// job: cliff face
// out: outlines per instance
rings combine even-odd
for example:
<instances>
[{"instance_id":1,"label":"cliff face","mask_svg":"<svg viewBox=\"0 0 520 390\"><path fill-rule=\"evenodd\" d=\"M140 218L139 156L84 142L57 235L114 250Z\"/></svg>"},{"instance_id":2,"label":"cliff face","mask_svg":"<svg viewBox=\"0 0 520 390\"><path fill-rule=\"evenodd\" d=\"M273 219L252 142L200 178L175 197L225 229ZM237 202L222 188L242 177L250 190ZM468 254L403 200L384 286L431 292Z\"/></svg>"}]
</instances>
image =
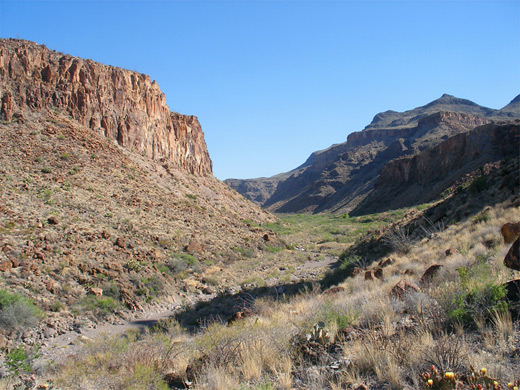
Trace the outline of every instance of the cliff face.
<instances>
[{"instance_id":1,"label":"cliff face","mask_svg":"<svg viewBox=\"0 0 520 390\"><path fill-rule=\"evenodd\" d=\"M67 112L72 118L96 132L116 141L122 146L136 150L155 160L169 161L179 168L200 176L212 174L212 163L208 153L201 127L196 117L170 112L163 94L155 81L151 81L149 76L56 52L31 42L3 38L0 42L0 82L1 114L6 121L22 116L26 110L42 111L48 108Z\"/></svg>"},{"instance_id":2,"label":"cliff face","mask_svg":"<svg viewBox=\"0 0 520 390\"><path fill-rule=\"evenodd\" d=\"M371 123L362 131L351 133L345 143L334 145L327 149L313 153L304 164L292 171L269 178L225 181L232 187L245 196L272 211L286 213L315 212L351 212L357 209L374 190L374 184L381 179L380 174L382 168L391 161L417 155L456 135L470 131L476 127L497 121L510 120L515 117L520 118L518 107L519 98L515 98L509 105L500 110L495 110L480 106L470 101L443 94L442 97L424 106L403 112L388 111L376 115ZM450 161L456 158L446 154L445 158ZM265 185L267 181L270 185L267 189Z\"/></svg>"},{"instance_id":3,"label":"cliff face","mask_svg":"<svg viewBox=\"0 0 520 390\"><path fill-rule=\"evenodd\" d=\"M386 185L404 186L416 183L421 185L425 185L443 179L456 170L470 163L473 165L481 163L482 159L490 161L516 155L520 149L519 137L520 133L520 122L504 125L496 125L492 124L476 128L471 131L453 136L440 144L412 157L394 160L385 165L381 170L375 188L380 189Z\"/></svg>"},{"instance_id":4,"label":"cliff face","mask_svg":"<svg viewBox=\"0 0 520 390\"><path fill-rule=\"evenodd\" d=\"M517 157L520 149L520 121L516 120L509 123L495 124L488 124L454 136L447 139L436 146L427 149L412 157L406 157L391 161L381 168L378 178L374 186L374 190L359 207L353 211L353 215L377 212L390 208L398 208L432 201L443 191L462 177L480 168L485 164L498 162L504 159Z\"/></svg>"}]
</instances>

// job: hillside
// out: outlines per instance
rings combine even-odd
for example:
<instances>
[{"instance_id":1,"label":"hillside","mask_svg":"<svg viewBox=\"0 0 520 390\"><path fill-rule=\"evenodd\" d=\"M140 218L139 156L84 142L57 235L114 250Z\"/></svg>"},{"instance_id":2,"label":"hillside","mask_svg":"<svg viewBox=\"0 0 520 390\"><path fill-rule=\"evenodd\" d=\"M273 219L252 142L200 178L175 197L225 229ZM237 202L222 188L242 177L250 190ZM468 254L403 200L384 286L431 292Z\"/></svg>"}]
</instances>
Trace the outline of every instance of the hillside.
<instances>
[{"instance_id":1,"label":"hillside","mask_svg":"<svg viewBox=\"0 0 520 390\"><path fill-rule=\"evenodd\" d=\"M501 110L495 110L480 106L467 100L459 99L449 95L444 96L426 105L401 113L389 111L376 115L371 123L362 131L349 134L345 143L334 145L327 149L313 153L304 164L292 171L269 178L242 180L226 180L227 184L268 210L281 213L318 212L351 212L371 193L382 169L389 162L399 158L412 157L433 147L449 138L488 123L506 121L520 117L517 98Z\"/></svg>"},{"instance_id":2,"label":"hillside","mask_svg":"<svg viewBox=\"0 0 520 390\"><path fill-rule=\"evenodd\" d=\"M211 162L197 118L170 112L157 85L144 75L60 54L26 41L2 40L0 44L0 91L3 118L0 125L0 292L32 299L45 318L34 331L22 333L23 340L37 340L69 329L79 321L85 326L105 321L118 321L152 305L189 302L204 292L208 297L216 293L215 287L208 285L211 273L225 272L226 267L242 257L241 251L260 252L265 248L264 229L257 226L274 218L237 194L211 175ZM0 310L0 347L7 345L20 335L21 324ZM225 280L217 280L218 285L226 286Z\"/></svg>"}]
</instances>

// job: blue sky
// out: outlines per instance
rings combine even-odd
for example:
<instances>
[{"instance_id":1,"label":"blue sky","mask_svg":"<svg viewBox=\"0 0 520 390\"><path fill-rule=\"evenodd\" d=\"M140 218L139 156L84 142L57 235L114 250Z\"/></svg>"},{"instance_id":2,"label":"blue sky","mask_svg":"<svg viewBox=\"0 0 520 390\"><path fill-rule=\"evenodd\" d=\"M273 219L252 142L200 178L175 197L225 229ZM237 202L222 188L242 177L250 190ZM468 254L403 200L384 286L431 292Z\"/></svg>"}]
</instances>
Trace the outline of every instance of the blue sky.
<instances>
[{"instance_id":1,"label":"blue sky","mask_svg":"<svg viewBox=\"0 0 520 390\"><path fill-rule=\"evenodd\" d=\"M159 83L171 110L198 116L204 130L215 173L219 179L269 176L292 169L304 162L310 153L344 141L350 132L362 130L378 112L389 110L404 111L427 103L447 93L493 108L501 108L520 93L520 1L181 1L10 1L0 0L0 36L33 40L55 50L148 74Z\"/></svg>"}]
</instances>

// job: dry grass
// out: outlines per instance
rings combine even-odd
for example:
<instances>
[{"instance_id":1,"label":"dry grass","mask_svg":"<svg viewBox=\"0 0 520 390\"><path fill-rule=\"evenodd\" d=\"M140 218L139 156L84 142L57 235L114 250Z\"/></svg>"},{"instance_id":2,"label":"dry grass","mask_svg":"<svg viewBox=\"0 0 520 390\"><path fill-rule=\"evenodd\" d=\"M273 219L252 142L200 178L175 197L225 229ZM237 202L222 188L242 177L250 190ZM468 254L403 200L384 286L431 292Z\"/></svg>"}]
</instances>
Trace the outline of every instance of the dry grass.
<instances>
[{"instance_id":1,"label":"dry grass","mask_svg":"<svg viewBox=\"0 0 520 390\"><path fill-rule=\"evenodd\" d=\"M497 232L503 222L520 219L520 209L504 209L499 206L489 211L486 221L475 222L471 220L452 226L428 239L416 243L407 254L390 254L395 263L384 269L384 280L367 281L361 276L346 279L341 285L344 290L331 295L323 294L314 287L292 297L259 298L254 303L253 316L227 326L219 322L209 323L199 333L188 335L174 325L162 335L152 335L132 343L132 351L123 353L115 372L113 366L115 355L93 346L82 358L71 363L61 371L60 376L72 378L74 372L91 372L90 377L82 374L76 379L87 384L94 372L99 377L123 376L130 377L147 373L175 372L177 376L183 378L188 365L196 366L195 389L290 389L305 385L307 389L345 389L366 383L375 388L420 388L420 374L434 364L439 370L468 374L470 365L484 368L504 386L511 381L519 380L520 364L516 355L520 347L519 326L506 311L493 311L485 306L472 308L477 314L472 322L462 324L452 319L449 314L458 307L454 299L470 291L485 291L490 282L497 284L508 279L512 274L501 264L508 247L497 239ZM443 268L430 285L397 300L389 292L401 278L418 283L422 273L432 264L443 264ZM326 346L307 344L306 339L314 325L322 321L330 341ZM460 252L448 257L444 253L447 248L456 248ZM403 275L403 270L415 269L415 275ZM462 275L460 269L467 269L467 277ZM313 347L318 358L312 358ZM126 384L116 381L123 389Z\"/></svg>"}]
</instances>

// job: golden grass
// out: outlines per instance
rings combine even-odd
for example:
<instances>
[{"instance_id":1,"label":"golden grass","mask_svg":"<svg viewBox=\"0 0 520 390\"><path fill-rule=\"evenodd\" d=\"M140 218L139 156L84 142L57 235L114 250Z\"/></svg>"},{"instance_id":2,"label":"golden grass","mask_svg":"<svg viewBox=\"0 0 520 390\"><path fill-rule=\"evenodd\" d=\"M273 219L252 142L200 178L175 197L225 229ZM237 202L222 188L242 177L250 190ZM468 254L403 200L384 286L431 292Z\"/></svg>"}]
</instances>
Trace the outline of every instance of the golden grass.
<instances>
[{"instance_id":1,"label":"golden grass","mask_svg":"<svg viewBox=\"0 0 520 390\"><path fill-rule=\"evenodd\" d=\"M520 371L520 362L511 358L518 338L518 330L507 311L496 311L489 317L475 317L476 330L449 321L448 312L457 307L453 298L468 290L481 288L491 281L500 284L513 274L501 264L508 247L499 238L499 228L507 221L520 220L519 208L504 209L499 206L487 212L488 218L480 222L470 220L447 228L430 239L422 239L405 255L392 253L395 263L385 268L383 281L365 281L362 275L346 279L341 285L345 290L332 295L321 294L315 287L288 299L260 298L254 302L254 315L228 326L218 322L209 324L199 333L191 335L181 332L175 326L166 333L176 337L150 338L133 342L132 352L123 354L124 358L137 363L121 365L119 375L135 376L141 365L150 368L152 372L175 371L181 378L187 366L202 357L204 363L197 373L195 389L227 389L254 388L266 380L273 388L290 389L302 380L311 389L342 389L373 381L392 389L420 387L419 375L434 364L441 370L468 370L470 365L488 368L488 373L504 383L520 379L514 376ZM341 348L341 358L349 362L334 378L323 366L304 360L294 341L304 339L318 321L324 321L332 342ZM61 375L72 377L72 372L96 372L98 376L115 375L110 370L115 355L94 347L83 358L62 370ZM400 279L418 282L424 271L432 264L443 264L443 268L428 287L423 287L422 291L408 294L403 300L395 300L389 292ZM354 332L347 339L341 332L340 324L354 327ZM169 361L163 349L173 347L175 358ZM459 269L468 269L469 279L463 283ZM456 248L460 252L448 257L444 254L447 248ZM81 384L90 379L84 373L76 376ZM412 269L416 275L402 275L406 269Z\"/></svg>"}]
</instances>

